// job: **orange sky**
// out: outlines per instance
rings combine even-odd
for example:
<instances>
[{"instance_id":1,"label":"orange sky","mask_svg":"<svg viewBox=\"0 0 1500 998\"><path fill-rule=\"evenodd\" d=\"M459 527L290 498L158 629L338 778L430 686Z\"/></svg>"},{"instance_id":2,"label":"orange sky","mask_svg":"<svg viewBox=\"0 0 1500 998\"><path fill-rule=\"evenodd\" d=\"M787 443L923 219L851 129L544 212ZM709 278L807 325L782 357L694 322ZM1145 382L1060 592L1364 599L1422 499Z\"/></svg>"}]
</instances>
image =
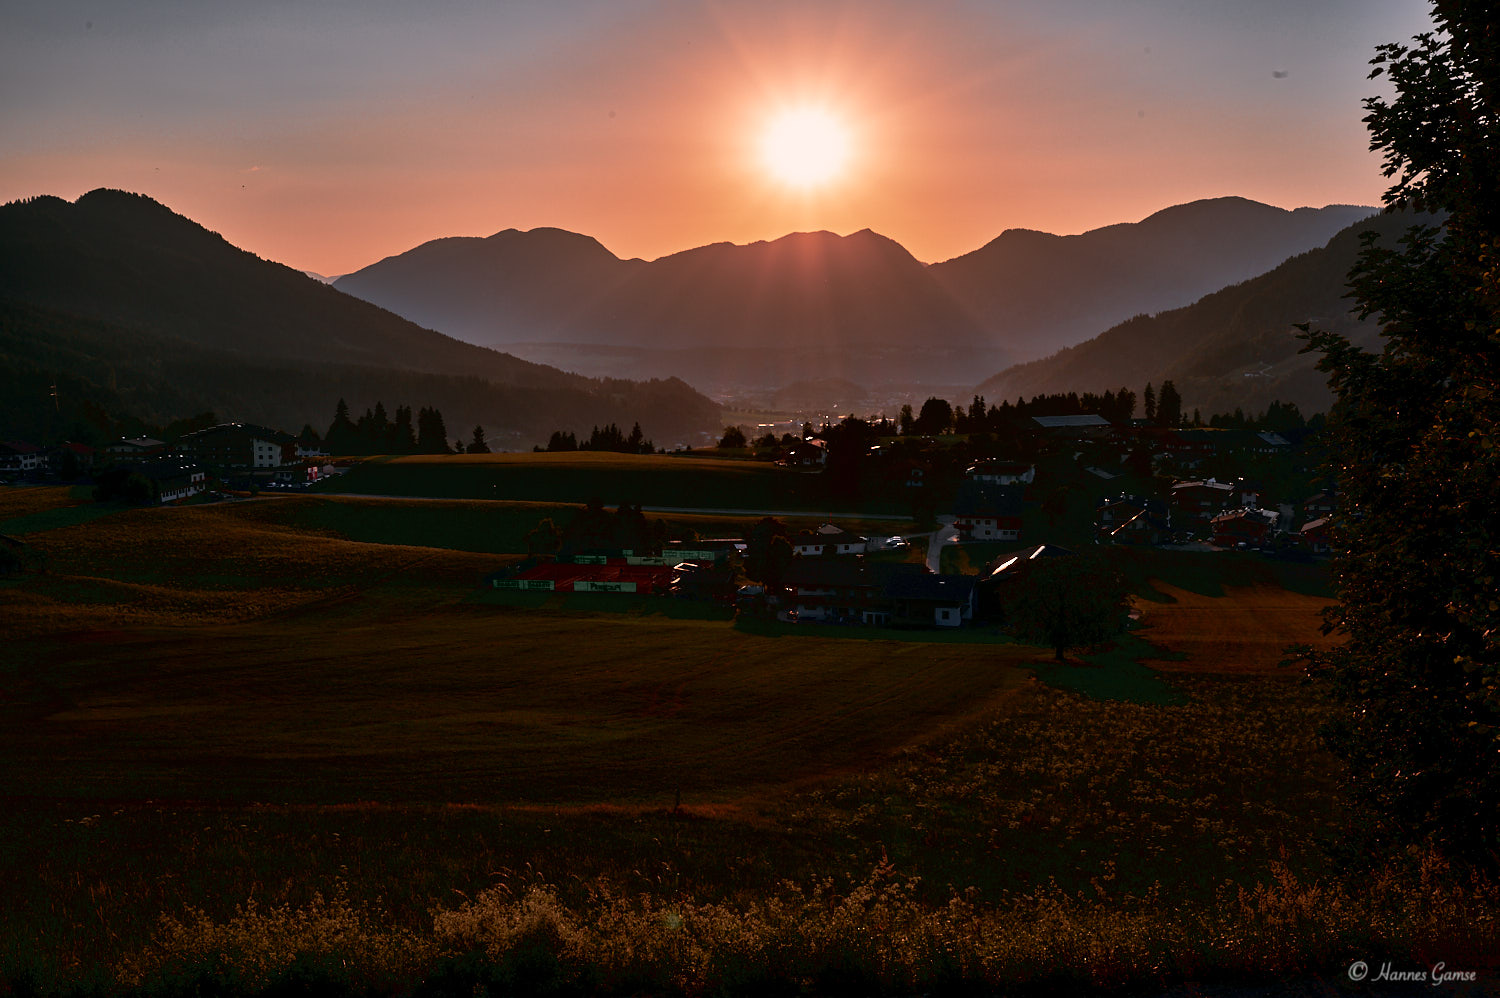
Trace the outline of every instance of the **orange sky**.
<instances>
[{"instance_id":1,"label":"orange sky","mask_svg":"<svg viewBox=\"0 0 1500 998\"><path fill-rule=\"evenodd\" d=\"M108 186L146 193L264 257L331 275L348 272L432 238L549 225L591 234L620 256L654 257L714 241L752 242L795 230L875 228L929 262L971 251L1010 226L1066 233L1139 218L1172 204L1231 193L1283 206L1377 202L1385 186L1359 118L1372 46L1428 28L1427 5L1416 0L1266 0L1254 5L1217 0L935 0L929 3L640 0L405 4L375 0L220 11L183 0L104 5L78 0L20 2L0 46L0 200ZM774 182L757 158L756 137L777 106L815 102L842 116L856 139L845 178L805 193Z\"/></svg>"}]
</instances>

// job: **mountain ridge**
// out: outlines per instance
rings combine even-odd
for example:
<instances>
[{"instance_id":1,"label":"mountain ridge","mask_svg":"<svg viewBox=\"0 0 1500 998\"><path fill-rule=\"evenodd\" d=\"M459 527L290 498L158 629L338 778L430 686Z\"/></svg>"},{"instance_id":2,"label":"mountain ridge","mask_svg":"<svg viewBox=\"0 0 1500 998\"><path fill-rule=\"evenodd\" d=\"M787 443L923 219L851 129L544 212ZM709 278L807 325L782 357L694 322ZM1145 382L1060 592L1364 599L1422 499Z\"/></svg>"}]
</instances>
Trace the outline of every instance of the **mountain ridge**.
<instances>
[{"instance_id":1,"label":"mountain ridge","mask_svg":"<svg viewBox=\"0 0 1500 998\"><path fill-rule=\"evenodd\" d=\"M256 411L221 412L244 420L282 424L321 420L341 393L338 379L357 371L359 381L400 387L402 377L447 397L384 399L444 408L463 425L486 424L497 441L510 429L543 439L555 428L588 429L591 422L640 421L648 434L671 438L717 428L718 406L678 381L647 384L585 378L452 338L234 246L223 237L143 195L100 188L70 202L49 195L0 206L0 303L6 304L6 360L37 375L44 348L38 329L68 340L68 322L88 324L91 337L72 337L72 357L81 364L109 335L142 345L142 362L120 353L108 367L111 381L121 370L144 383L160 385L166 369L183 358L173 356L170 343L188 344L176 351L191 358L201 384L165 393L220 411L213 392L253 403L257 395L235 385L236 369L282 380L263 390L268 400ZM320 390L298 371L322 372L326 385ZM95 364L89 381L99 385L104 369Z\"/></svg>"},{"instance_id":2,"label":"mountain ridge","mask_svg":"<svg viewBox=\"0 0 1500 998\"><path fill-rule=\"evenodd\" d=\"M1324 411L1333 399L1313 355L1304 353L1293 324L1308 321L1346 336L1365 349L1378 349L1379 326L1356 315L1347 295L1347 276L1360 251L1363 232L1375 232L1387 246L1412 225L1432 219L1403 213L1380 213L1343 229L1322 246L1293 257L1265 273L1213 292L1184 307L1132 317L1085 341L1043 358L1004 369L977 385L974 392L994 399L1061 391L1103 391L1172 379L1188 408L1200 408L1206 413L1240 408L1262 410L1272 401L1295 402L1305 412Z\"/></svg>"},{"instance_id":3,"label":"mountain ridge","mask_svg":"<svg viewBox=\"0 0 1500 998\"><path fill-rule=\"evenodd\" d=\"M451 244L454 259L435 268L430 242L342 277L334 286L461 338L551 359L569 354L578 368L612 369L609 351L640 348L661 362L660 371L723 389L767 386L815 376L865 383L899 380L969 382L975 367L1003 368L1081 341L1132 315L1181 306L1219 288L1266 271L1291 255L1321 244L1351 221L1376 211L1363 206L1283 209L1237 196L1170 205L1137 222L1122 222L1070 236L1010 228L971 253L925 265L895 240L866 227L844 236L818 229L744 244L720 241L646 260L619 260L588 236L573 235L598 247L589 267L550 254L546 276L537 277L523 249L532 233L515 231L504 258L473 253L476 243ZM767 356L745 358L748 347L760 347Z\"/></svg>"}]
</instances>

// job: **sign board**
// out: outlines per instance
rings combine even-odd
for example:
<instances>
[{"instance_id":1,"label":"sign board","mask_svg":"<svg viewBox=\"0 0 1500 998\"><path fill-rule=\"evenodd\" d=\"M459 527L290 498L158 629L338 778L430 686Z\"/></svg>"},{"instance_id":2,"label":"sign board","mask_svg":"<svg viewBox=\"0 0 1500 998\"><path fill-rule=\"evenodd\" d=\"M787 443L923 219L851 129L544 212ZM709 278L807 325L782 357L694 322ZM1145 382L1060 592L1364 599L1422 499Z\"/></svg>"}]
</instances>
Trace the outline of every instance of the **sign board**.
<instances>
[{"instance_id":1,"label":"sign board","mask_svg":"<svg viewBox=\"0 0 1500 998\"><path fill-rule=\"evenodd\" d=\"M604 592L635 593L638 585L634 582L613 582L580 580L574 583L574 592Z\"/></svg>"},{"instance_id":2,"label":"sign board","mask_svg":"<svg viewBox=\"0 0 1500 998\"><path fill-rule=\"evenodd\" d=\"M549 579L498 579L493 581L493 588L504 590L521 590L526 591L537 590L550 591L554 589L554 581Z\"/></svg>"},{"instance_id":3,"label":"sign board","mask_svg":"<svg viewBox=\"0 0 1500 998\"><path fill-rule=\"evenodd\" d=\"M586 565L604 565L608 563L608 556L600 555L576 555L573 559L573 564Z\"/></svg>"}]
</instances>

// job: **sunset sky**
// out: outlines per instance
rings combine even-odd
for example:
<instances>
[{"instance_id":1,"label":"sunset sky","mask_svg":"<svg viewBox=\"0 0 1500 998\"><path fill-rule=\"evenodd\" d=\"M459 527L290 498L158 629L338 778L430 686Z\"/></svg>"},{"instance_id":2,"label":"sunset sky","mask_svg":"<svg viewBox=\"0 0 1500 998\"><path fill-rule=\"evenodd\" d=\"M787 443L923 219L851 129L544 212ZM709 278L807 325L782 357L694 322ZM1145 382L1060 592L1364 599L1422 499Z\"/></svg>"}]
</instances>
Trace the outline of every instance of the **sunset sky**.
<instances>
[{"instance_id":1,"label":"sunset sky","mask_svg":"<svg viewBox=\"0 0 1500 998\"><path fill-rule=\"evenodd\" d=\"M346 273L435 237L551 225L593 235L618 256L651 258L714 241L749 242L807 229L878 230L929 262L967 253L1011 226L1067 233L1140 218L1170 204L1233 193L1285 207L1377 202L1385 185L1360 118L1373 46L1431 28L1422 0L957 0L783 3L778 0L527 0L519 2L340 0L222 4L190 0L10 0L0 12L0 202L47 193L71 199L101 185L146 193L261 256L330 275ZM814 110L839 139L820 183L801 183L768 160L766 132L786 109Z\"/></svg>"}]
</instances>

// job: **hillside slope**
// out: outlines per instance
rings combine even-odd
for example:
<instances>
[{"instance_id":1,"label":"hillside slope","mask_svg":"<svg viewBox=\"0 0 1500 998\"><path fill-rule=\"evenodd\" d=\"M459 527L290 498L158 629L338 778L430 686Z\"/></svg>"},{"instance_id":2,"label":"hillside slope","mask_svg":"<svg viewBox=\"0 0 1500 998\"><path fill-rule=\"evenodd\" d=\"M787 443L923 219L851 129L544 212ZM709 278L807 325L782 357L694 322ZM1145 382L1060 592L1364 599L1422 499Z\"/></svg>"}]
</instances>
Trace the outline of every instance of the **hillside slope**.
<instances>
[{"instance_id":1,"label":"hillside slope","mask_svg":"<svg viewBox=\"0 0 1500 998\"><path fill-rule=\"evenodd\" d=\"M1171 206L1139 222L1114 225L1067 237L1027 230L1009 230L976 251L932 266L933 275L986 326L995 330L1018 359L1032 359L1089 338L1131 316L1186 305L1211 292L1264 273L1295 254L1320 246L1343 228L1375 213L1373 208L1349 206L1285 210L1234 196Z\"/></svg>"},{"instance_id":2,"label":"hillside slope","mask_svg":"<svg viewBox=\"0 0 1500 998\"><path fill-rule=\"evenodd\" d=\"M1294 257L1265 274L1208 295L1186 307L1134 317L1085 342L1030 363L1010 367L980 383L975 392L994 400L1061 391L1102 391L1174 380L1187 408L1201 408L1205 414L1234 408L1261 409L1274 400L1293 401L1305 412L1324 411L1332 399L1322 375L1315 370L1316 356L1304 354L1293 323L1308 322L1346 335L1367 348L1377 345L1378 328L1352 314L1347 294L1347 275L1356 260L1363 231L1375 231L1388 244L1414 223L1412 215L1381 215L1347 227L1322 247Z\"/></svg>"},{"instance_id":3,"label":"hillside slope","mask_svg":"<svg viewBox=\"0 0 1500 998\"><path fill-rule=\"evenodd\" d=\"M519 435L518 444L562 426L587 431L593 423L640 421L648 434L675 437L716 426L717 406L678 381L648 385L583 378L436 333L278 264L262 260L144 196L99 189L71 203L47 196L0 207L0 340L10 397L0 403L0 423L36 425L40 383L59 378L96 405L124 404L143 418L170 419L211 408L222 416L292 427L326 422L341 395L357 410L377 401L443 408L454 434L484 423L494 440Z\"/></svg>"}]
</instances>

